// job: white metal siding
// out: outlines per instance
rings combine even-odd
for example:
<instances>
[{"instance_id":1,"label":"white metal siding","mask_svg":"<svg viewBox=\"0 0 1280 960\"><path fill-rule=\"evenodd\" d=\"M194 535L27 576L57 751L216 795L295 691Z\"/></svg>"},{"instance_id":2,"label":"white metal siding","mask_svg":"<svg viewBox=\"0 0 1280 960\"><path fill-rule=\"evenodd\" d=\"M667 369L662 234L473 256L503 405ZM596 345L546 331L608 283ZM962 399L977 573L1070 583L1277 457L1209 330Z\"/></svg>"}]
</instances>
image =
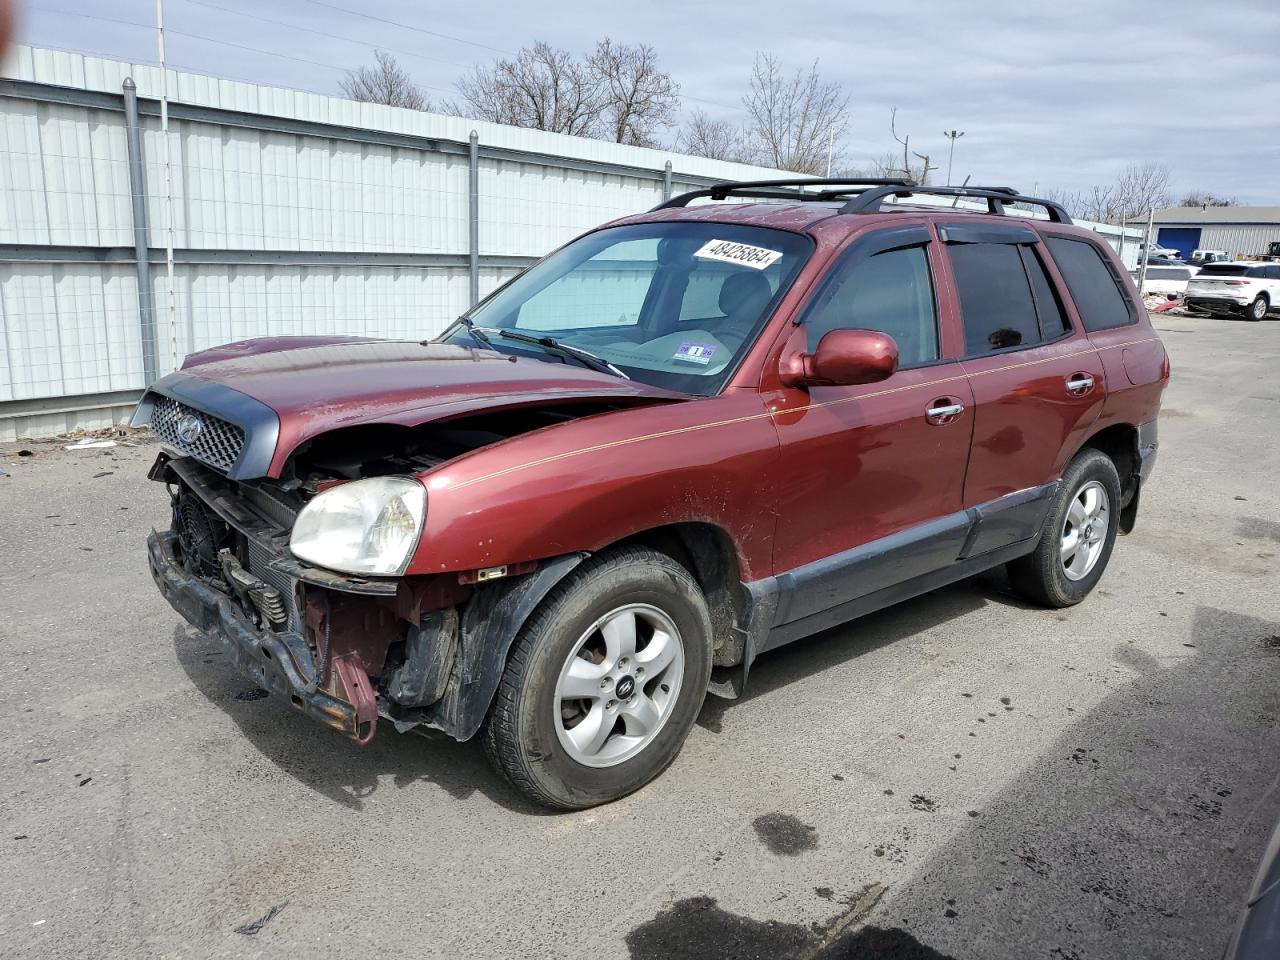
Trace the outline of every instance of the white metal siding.
<instances>
[{"instance_id":1,"label":"white metal siding","mask_svg":"<svg viewBox=\"0 0 1280 960\"><path fill-rule=\"evenodd\" d=\"M1270 243L1280 241L1280 224L1264 225L1206 225L1202 226L1200 249L1226 250L1231 257L1265 254Z\"/></svg>"}]
</instances>

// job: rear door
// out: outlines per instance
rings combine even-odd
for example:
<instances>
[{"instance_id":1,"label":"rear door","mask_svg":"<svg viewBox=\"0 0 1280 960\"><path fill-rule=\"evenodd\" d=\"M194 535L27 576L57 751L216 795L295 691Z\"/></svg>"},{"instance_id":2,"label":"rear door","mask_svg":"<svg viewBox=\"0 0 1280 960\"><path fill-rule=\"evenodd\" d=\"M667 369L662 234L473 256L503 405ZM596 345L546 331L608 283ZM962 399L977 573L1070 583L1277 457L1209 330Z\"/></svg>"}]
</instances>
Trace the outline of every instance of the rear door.
<instances>
[{"instance_id":1,"label":"rear door","mask_svg":"<svg viewBox=\"0 0 1280 960\"><path fill-rule=\"evenodd\" d=\"M1106 381L1105 407L1094 429L1099 430L1116 425L1138 426L1153 420L1159 405L1167 363L1164 349L1137 298L1133 283L1110 248L1088 236L1057 234L1046 230L1044 241L1067 295L1069 313L1073 313L1073 323L1083 328L1102 360Z\"/></svg>"},{"instance_id":2,"label":"rear door","mask_svg":"<svg viewBox=\"0 0 1280 960\"><path fill-rule=\"evenodd\" d=\"M939 225L964 323L964 367L975 401L973 442L964 487L964 507L981 509L984 519L965 555L974 556L1035 536L1054 482L1101 412L1105 391L1102 362L1083 331L1073 328L1045 265L1047 257L1036 231L1018 224L952 223Z\"/></svg>"}]
</instances>

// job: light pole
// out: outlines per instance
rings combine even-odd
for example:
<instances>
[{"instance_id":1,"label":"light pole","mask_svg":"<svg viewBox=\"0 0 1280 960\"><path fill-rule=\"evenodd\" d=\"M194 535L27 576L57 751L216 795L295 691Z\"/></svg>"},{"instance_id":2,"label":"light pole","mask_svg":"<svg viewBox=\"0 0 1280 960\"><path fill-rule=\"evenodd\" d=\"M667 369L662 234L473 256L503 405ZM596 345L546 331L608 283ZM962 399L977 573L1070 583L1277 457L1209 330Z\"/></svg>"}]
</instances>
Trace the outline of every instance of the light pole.
<instances>
[{"instance_id":1,"label":"light pole","mask_svg":"<svg viewBox=\"0 0 1280 960\"><path fill-rule=\"evenodd\" d=\"M954 129L949 131L944 131L944 136L950 140L949 151L947 182L948 187L952 182L952 165L954 154L955 141L965 133Z\"/></svg>"}]
</instances>

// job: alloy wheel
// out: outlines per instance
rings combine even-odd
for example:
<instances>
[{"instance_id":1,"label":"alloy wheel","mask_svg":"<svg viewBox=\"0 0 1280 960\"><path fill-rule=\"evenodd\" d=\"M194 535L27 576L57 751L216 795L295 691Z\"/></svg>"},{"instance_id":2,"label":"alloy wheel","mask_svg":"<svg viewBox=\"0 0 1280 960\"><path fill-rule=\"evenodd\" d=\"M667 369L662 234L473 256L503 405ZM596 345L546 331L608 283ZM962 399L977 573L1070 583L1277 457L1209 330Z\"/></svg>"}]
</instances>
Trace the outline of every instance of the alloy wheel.
<instances>
[{"instance_id":1,"label":"alloy wheel","mask_svg":"<svg viewBox=\"0 0 1280 960\"><path fill-rule=\"evenodd\" d=\"M1065 576L1074 581L1082 580L1094 568L1104 548L1109 528L1110 505L1106 488L1097 481L1090 481L1082 486L1073 498L1067 512L1061 534L1060 554Z\"/></svg>"},{"instance_id":2,"label":"alloy wheel","mask_svg":"<svg viewBox=\"0 0 1280 960\"><path fill-rule=\"evenodd\" d=\"M572 760L590 767L610 767L628 760L645 748L663 728L676 704L684 674L685 661L682 637L670 616L650 604L626 604L603 615L581 635L563 665L556 684L554 702L557 737Z\"/></svg>"}]
</instances>

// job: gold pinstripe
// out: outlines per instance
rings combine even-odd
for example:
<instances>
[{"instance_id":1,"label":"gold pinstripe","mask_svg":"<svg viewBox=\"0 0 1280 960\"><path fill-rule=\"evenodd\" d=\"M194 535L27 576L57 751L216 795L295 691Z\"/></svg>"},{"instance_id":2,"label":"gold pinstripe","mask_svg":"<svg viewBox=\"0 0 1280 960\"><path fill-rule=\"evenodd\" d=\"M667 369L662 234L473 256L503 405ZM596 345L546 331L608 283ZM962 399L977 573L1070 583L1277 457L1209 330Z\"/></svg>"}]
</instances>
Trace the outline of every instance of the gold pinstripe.
<instances>
[{"instance_id":1,"label":"gold pinstripe","mask_svg":"<svg viewBox=\"0 0 1280 960\"><path fill-rule=\"evenodd\" d=\"M1095 353L1099 350L1122 348L1159 340L1158 336L1049 357L913 384L909 384L858 395L774 411L769 411L701 424L696 424L631 438L626 438L577 449L530 461L469 479L453 485L453 489L459 489L485 481L495 479L523 469L555 462L577 456L641 442L779 416L787 415L929 387L939 386L972 377L998 373Z\"/></svg>"}]
</instances>

